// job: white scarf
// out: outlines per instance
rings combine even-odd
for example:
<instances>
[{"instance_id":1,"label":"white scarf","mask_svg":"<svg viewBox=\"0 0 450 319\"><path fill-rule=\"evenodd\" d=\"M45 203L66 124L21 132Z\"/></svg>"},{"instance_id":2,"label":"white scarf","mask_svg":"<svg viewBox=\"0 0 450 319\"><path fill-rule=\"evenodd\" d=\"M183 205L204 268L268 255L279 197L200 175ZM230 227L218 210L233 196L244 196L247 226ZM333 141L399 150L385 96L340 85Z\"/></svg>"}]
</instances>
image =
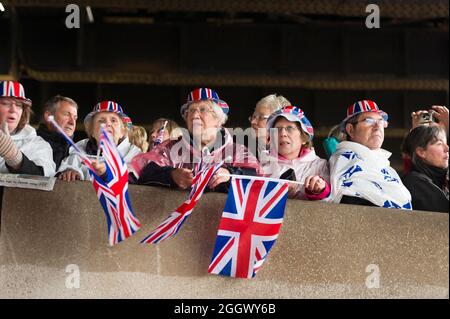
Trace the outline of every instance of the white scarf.
<instances>
[{"instance_id":1,"label":"white scarf","mask_svg":"<svg viewBox=\"0 0 450 319\"><path fill-rule=\"evenodd\" d=\"M345 141L338 144L336 151L330 159L330 179L333 202L339 203L344 195L355 197L363 198L380 207L406 209L412 209L411 200L411 196L409 192L402 182L396 171L390 165L389 158L392 154L384 149L372 150L361 144L353 142Z\"/></svg>"}]
</instances>

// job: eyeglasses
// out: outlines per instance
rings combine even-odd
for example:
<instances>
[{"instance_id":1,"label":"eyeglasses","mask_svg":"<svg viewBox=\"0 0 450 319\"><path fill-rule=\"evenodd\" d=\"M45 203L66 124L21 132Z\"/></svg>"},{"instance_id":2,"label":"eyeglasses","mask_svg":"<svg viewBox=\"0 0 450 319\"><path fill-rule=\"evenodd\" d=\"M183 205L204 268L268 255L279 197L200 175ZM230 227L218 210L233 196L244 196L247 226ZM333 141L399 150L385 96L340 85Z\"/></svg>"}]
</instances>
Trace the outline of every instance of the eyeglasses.
<instances>
[{"instance_id":1,"label":"eyeglasses","mask_svg":"<svg viewBox=\"0 0 450 319\"><path fill-rule=\"evenodd\" d=\"M254 120L259 121L257 122L261 121L266 120L269 118L269 115L258 115L254 114L247 119L251 122Z\"/></svg>"},{"instance_id":2,"label":"eyeglasses","mask_svg":"<svg viewBox=\"0 0 450 319\"><path fill-rule=\"evenodd\" d=\"M352 122L351 124L363 123L363 125L368 126L374 126L379 124L385 128L387 128L388 124L389 123L385 120L381 118L382 119L378 119L370 118L371 117L358 121Z\"/></svg>"},{"instance_id":3,"label":"eyeglasses","mask_svg":"<svg viewBox=\"0 0 450 319\"><path fill-rule=\"evenodd\" d=\"M298 127L296 126L288 126L284 127L274 127L274 129L276 129L278 133L282 133L283 128L287 133L290 134L298 130Z\"/></svg>"},{"instance_id":4,"label":"eyeglasses","mask_svg":"<svg viewBox=\"0 0 450 319\"><path fill-rule=\"evenodd\" d=\"M209 113L209 112L213 112L210 108L206 106L201 106L203 107L195 108L190 108L185 112L190 115L196 114L194 113L196 112L198 112L202 115Z\"/></svg>"},{"instance_id":5,"label":"eyeglasses","mask_svg":"<svg viewBox=\"0 0 450 319\"><path fill-rule=\"evenodd\" d=\"M20 101L13 99L7 99L4 98L0 99L0 106L2 106L6 107L11 108L13 103L13 101L17 108L22 108L24 107L24 103Z\"/></svg>"}]
</instances>

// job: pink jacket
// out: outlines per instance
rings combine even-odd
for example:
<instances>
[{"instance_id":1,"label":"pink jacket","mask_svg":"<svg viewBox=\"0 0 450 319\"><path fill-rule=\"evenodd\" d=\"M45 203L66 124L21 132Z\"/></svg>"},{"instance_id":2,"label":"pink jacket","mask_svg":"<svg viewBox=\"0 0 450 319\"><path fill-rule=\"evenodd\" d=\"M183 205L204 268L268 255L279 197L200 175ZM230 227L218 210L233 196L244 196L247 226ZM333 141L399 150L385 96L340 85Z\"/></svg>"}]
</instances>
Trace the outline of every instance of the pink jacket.
<instances>
[{"instance_id":1,"label":"pink jacket","mask_svg":"<svg viewBox=\"0 0 450 319\"><path fill-rule=\"evenodd\" d=\"M276 178L279 178L283 173L292 168L294 170L296 177L296 181L303 183L308 176L319 175L326 182L326 186L323 192L319 194L313 194L306 191L304 185L298 185L294 198L298 199L317 200L322 200L327 198L330 193L329 172L328 162L324 159L319 158L315 153L314 149L302 149L299 156L293 160L289 160L277 154L278 155L270 154L266 161L261 160L265 176Z\"/></svg>"},{"instance_id":2,"label":"pink jacket","mask_svg":"<svg viewBox=\"0 0 450 319\"><path fill-rule=\"evenodd\" d=\"M201 153L193 148L185 138L181 137L177 140L170 140L156 146L149 152L140 154L133 158L131 164L132 168L131 171L138 178L142 170L148 163L153 162L162 167L167 166L178 168L185 168L192 169L196 163L198 163L202 157ZM224 143L218 148L214 150L209 155L215 163L225 159L225 164L239 168L248 168L255 169L258 174L262 174L262 170L256 157L243 145L234 143L230 134L225 128L224 130L225 134L224 139Z\"/></svg>"}]
</instances>

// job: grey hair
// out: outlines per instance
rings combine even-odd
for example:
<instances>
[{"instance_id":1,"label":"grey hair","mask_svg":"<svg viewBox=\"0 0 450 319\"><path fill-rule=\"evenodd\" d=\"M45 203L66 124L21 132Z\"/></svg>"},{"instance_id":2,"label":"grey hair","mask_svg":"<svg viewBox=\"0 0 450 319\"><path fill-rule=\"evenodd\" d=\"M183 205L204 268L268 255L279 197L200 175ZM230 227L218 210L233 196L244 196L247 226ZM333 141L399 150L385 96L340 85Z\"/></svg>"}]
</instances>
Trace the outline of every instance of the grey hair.
<instances>
[{"instance_id":1,"label":"grey hair","mask_svg":"<svg viewBox=\"0 0 450 319\"><path fill-rule=\"evenodd\" d=\"M52 97L45 103L44 108L44 113L48 111L50 114L54 115L56 112L57 106L62 102L66 102L72 105L78 110L78 106L76 102L72 99L71 98L59 95L57 95ZM44 124L44 119L42 119L42 120Z\"/></svg>"},{"instance_id":2,"label":"grey hair","mask_svg":"<svg viewBox=\"0 0 450 319\"><path fill-rule=\"evenodd\" d=\"M290 101L288 100L284 97L280 95L277 96L276 94L271 94L269 95L264 97L260 100L257 102L256 107L262 107L264 106L269 108L271 113L281 109L283 107L291 105Z\"/></svg>"}]
</instances>

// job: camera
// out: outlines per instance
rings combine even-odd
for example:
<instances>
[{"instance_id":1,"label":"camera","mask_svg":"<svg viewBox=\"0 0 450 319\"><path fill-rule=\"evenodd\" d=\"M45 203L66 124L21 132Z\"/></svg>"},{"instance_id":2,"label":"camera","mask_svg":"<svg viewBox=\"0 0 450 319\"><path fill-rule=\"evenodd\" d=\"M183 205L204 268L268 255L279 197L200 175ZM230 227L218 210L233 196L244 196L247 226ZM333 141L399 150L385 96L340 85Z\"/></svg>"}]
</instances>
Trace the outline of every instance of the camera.
<instances>
[{"instance_id":1,"label":"camera","mask_svg":"<svg viewBox=\"0 0 450 319\"><path fill-rule=\"evenodd\" d=\"M425 112L420 114L419 124L428 124L434 122L438 122L437 118L434 118L433 115L433 111L429 112Z\"/></svg>"}]
</instances>

